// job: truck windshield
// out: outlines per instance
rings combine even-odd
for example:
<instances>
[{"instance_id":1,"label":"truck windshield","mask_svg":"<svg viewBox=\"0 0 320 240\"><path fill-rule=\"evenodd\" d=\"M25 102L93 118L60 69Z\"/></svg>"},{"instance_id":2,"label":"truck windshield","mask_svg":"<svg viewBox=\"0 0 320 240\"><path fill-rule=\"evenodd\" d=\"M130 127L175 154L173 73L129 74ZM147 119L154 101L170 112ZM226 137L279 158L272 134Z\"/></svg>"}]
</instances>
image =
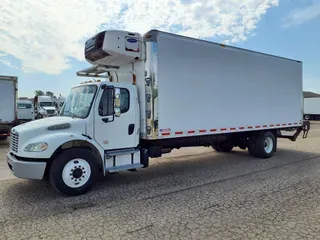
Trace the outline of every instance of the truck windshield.
<instances>
[{"instance_id":1,"label":"truck windshield","mask_svg":"<svg viewBox=\"0 0 320 240\"><path fill-rule=\"evenodd\" d=\"M89 114L92 104L94 98L97 90L97 86L95 85L82 85L84 86L80 86L72 88L63 107L61 111L60 116L67 116L79 118L86 118Z\"/></svg>"},{"instance_id":2,"label":"truck windshield","mask_svg":"<svg viewBox=\"0 0 320 240\"><path fill-rule=\"evenodd\" d=\"M53 106L53 102L40 102L39 105L40 103L40 107Z\"/></svg>"}]
</instances>

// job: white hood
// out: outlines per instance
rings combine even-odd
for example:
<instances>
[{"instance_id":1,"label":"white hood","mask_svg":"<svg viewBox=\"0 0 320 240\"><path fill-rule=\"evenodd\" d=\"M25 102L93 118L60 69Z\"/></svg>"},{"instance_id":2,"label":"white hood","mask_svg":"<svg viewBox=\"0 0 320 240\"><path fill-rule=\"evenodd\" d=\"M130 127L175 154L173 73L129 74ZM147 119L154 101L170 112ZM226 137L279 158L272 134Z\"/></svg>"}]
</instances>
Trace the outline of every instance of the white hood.
<instances>
[{"instance_id":1,"label":"white hood","mask_svg":"<svg viewBox=\"0 0 320 240\"><path fill-rule=\"evenodd\" d=\"M82 133L85 133L86 128L85 127L85 120L83 119L74 118L61 116L55 116L55 117L40 119L25 123L17 126L12 129L12 130L17 132L21 138L30 138L44 134L49 134L60 131L72 131L73 128ZM62 124L64 124L67 123L71 124L70 128L52 131L48 130L48 127L57 125Z\"/></svg>"},{"instance_id":2,"label":"white hood","mask_svg":"<svg viewBox=\"0 0 320 240\"><path fill-rule=\"evenodd\" d=\"M47 137L52 136L59 133L86 134L86 120L84 119L75 118L60 116L56 116L48 118L40 119L25 123L12 128L12 134L17 133L19 138L19 149L17 154L19 155L26 145L33 142L41 141L41 136ZM60 125L61 124L71 124L65 128L48 130L48 127Z\"/></svg>"}]
</instances>

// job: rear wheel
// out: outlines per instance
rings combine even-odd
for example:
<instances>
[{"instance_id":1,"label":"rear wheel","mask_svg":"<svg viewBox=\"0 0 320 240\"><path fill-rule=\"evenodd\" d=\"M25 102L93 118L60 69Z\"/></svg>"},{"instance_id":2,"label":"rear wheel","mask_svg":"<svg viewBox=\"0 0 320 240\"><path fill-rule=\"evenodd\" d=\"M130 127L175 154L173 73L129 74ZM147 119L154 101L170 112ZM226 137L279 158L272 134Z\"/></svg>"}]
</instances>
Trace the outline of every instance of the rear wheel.
<instances>
[{"instance_id":1,"label":"rear wheel","mask_svg":"<svg viewBox=\"0 0 320 240\"><path fill-rule=\"evenodd\" d=\"M53 161L50 167L49 172L49 179L52 186L60 193L64 195L70 196L74 196L83 194L89 191L92 187L95 182L96 177L98 169L95 158L88 149L73 148L75 149L68 149L59 154Z\"/></svg>"},{"instance_id":2,"label":"rear wheel","mask_svg":"<svg viewBox=\"0 0 320 240\"><path fill-rule=\"evenodd\" d=\"M276 146L276 139L273 133L271 132L261 132L260 134L251 136L249 139L248 144L248 149L251 156L262 158L271 158L274 153Z\"/></svg>"}]
</instances>

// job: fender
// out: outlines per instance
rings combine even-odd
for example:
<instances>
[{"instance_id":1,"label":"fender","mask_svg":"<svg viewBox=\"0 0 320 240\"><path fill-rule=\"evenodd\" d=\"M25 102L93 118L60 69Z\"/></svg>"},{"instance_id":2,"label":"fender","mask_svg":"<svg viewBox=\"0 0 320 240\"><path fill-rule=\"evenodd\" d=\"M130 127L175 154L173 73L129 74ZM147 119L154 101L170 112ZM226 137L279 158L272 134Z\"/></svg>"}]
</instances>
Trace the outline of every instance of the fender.
<instances>
[{"instance_id":1,"label":"fender","mask_svg":"<svg viewBox=\"0 0 320 240\"><path fill-rule=\"evenodd\" d=\"M75 141L85 141L91 144L92 145L99 151L101 159L104 159L104 150L92 139L90 139L78 133L77 134L70 132L57 132L53 134L41 135L37 136L24 143L21 147L22 147L23 150L28 144L39 142L45 142L49 145L48 146L46 150L42 152L24 152L23 157L29 158L42 159L50 159L53 155L60 147L68 142Z\"/></svg>"}]
</instances>

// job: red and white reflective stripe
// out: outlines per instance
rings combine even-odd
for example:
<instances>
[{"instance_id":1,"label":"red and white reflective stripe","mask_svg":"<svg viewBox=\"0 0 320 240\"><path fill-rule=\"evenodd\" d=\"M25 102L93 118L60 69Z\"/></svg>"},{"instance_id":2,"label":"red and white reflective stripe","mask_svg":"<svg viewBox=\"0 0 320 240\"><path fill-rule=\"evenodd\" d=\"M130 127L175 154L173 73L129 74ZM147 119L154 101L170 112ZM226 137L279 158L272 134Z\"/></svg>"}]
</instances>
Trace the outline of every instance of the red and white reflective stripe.
<instances>
[{"instance_id":1,"label":"red and white reflective stripe","mask_svg":"<svg viewBox=\"0 0 320 240\"><path fill-rule=\"evenodd\" d=\"M198 133L217 132L233 131L251 129L257 129L272 128L279 127L284 126L282 127L289 126L298 126L302 123L301 120L298 124L298 122L290 123L275 124L263 125L247 126L247 127L242 126L238 127L222 128L219 129L215 128L209 130L203 129L197 130L179 131L173 132L173 133L169 131L167 132L163 130L162 131L161 135L163 136L180 135L189 135Z\"/></svg>"}]
</instances>

